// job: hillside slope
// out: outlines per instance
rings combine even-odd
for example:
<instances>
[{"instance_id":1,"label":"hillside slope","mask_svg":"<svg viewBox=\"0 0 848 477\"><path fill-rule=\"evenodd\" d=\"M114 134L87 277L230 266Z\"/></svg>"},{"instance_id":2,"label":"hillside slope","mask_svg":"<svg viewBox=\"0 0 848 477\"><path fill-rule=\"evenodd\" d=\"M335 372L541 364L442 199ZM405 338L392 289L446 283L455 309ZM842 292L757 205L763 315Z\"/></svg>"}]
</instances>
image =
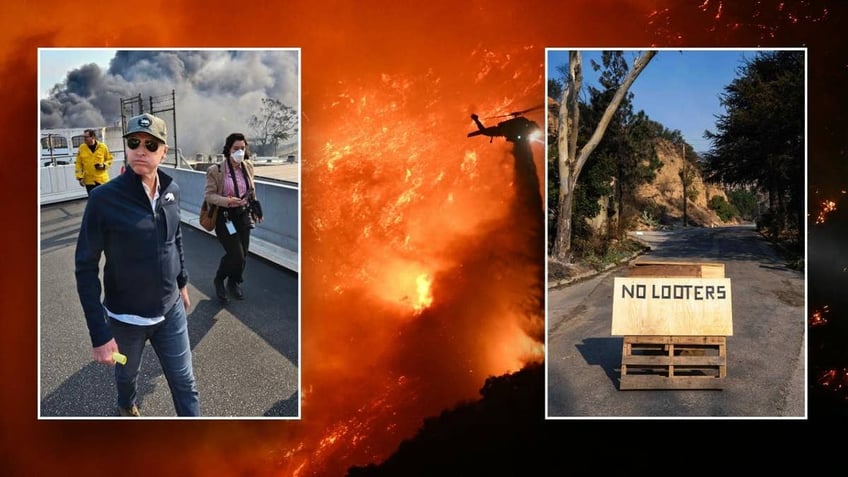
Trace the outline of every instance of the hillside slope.
<instances>
[{"instance_id":1,"label":"hillside slope","mask_svg":"<svg viewBox=\"0 0 848 477\"><path fill-rule=\"evenodd\" d=\"M653 183L640 186L637 190L637 208L644 212L637 226L640 229L649 228L654 221L663 225L682 224L683 214L683 186L681 178L683 163L680 150L676 150L667 140L659 139L656 145L656 152L663 165L658 172ZM727 200L726 192L720 187L710 184L705 184L701 175L697 170L692 186L696 192L696 197L687 203L687 214L690 225L711 227L723 224L716 213L707 206L709 199L717 195ZM693 167L690 163L686 167Z\"/></svg>"}]
</instances>

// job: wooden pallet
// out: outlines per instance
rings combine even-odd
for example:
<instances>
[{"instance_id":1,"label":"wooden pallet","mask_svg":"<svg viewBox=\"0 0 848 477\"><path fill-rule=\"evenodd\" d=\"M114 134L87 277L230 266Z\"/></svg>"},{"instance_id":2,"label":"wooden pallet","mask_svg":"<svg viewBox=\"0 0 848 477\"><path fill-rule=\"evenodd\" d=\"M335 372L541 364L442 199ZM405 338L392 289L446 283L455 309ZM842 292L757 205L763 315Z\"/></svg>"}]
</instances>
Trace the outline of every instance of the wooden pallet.
<instances>
[{"instance_id":1,"label":"wooden pallet","mask_svg":"<svg viewBox=\"0 0 848 477\"><path fill-rule=\"evenodd\" d=\"M726 336L625 336L623 342L620 386L619 390L644 389L722 389L726 378Z\"/></svg>"},{"instance_id":2,"label":"wooden pallet","mask_svg":"<svg viewBox=\"0 0 848 477\"><path fill-rule=\"evenodd\" d=\"M724 264L713 262L689 262L667 261L656 261L640 259L630 263L627 272L627 276L632 277L644 276L663 277L685 277L708 278L725 278L725 273Z\"/></svg>"}]
</instances>

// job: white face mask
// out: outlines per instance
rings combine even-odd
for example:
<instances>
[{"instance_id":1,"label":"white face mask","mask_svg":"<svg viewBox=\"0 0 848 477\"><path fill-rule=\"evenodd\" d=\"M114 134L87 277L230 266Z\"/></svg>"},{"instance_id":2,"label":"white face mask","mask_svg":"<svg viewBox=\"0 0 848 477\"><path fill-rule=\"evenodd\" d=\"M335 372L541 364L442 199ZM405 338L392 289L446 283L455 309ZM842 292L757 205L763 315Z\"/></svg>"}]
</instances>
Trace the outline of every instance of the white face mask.
<instances>
[{"instance_id":1,"label":"white face mask","mask_svg":"<svg viewBox=\"0 0 848 477\"><path fill-rule=\"evenodd\" d=\"M244 150L237 150L231 154L232 159L237 163L241 163L244 158L244 154L245 154Z\"/></svg>"}]
</instances>

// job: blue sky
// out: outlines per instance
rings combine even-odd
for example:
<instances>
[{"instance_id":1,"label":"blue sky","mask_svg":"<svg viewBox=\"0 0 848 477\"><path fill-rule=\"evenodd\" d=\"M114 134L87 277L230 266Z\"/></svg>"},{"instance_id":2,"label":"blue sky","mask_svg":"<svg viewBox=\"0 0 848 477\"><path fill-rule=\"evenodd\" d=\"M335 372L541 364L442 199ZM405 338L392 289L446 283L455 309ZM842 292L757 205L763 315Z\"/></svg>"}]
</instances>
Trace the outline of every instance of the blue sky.
<instances>
[{"instance_id":1,"label":"blue sky","mask_svg":"<svg viewBox=\"0 0 848 477\"><path fill-rule=\"evenodd\" d=\"M629 90L634 93L634 111L644 110L651 119L660 123L670 130L679 130L687 142L699 153L709 150L710 144L703 136L705 130L716 132L715 117L726 112L720 104L719 95L724 93L724 87L737 77L737 69L748 59L753 59L760 50L659 50ZM590 67L590 60L594 58L599 64L601 50L581 50L583 54L584 91L590 84L598 87L597 79L599 75ZM568 49L558 50L548 49L547 77L561 79L557 66L568 64ZM625 53L629 66L641 51L628 49Z\"/></svg>"}]
</instances>

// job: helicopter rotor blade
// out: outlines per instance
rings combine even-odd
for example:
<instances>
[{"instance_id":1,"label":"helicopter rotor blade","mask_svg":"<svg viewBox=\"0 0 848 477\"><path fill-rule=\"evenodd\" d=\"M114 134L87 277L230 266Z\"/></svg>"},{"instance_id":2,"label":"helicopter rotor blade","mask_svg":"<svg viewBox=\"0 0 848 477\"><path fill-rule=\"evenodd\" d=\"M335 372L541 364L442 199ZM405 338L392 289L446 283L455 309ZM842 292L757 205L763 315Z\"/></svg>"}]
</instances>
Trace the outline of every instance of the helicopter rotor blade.
<instances>
[{"instance_id":1,"label":"helicopter rotor blade","mask_svg":"<svg viewBox=\"0 0 848 477\"><path fill-rule=\"evenodd\" d=\"M500 115L488 117L487 119L493 119L507 117L516 117L540 109L545 105L540 104L533 107L524 110L512 112L507 114Z\"/></svg>"}]
</instances>

